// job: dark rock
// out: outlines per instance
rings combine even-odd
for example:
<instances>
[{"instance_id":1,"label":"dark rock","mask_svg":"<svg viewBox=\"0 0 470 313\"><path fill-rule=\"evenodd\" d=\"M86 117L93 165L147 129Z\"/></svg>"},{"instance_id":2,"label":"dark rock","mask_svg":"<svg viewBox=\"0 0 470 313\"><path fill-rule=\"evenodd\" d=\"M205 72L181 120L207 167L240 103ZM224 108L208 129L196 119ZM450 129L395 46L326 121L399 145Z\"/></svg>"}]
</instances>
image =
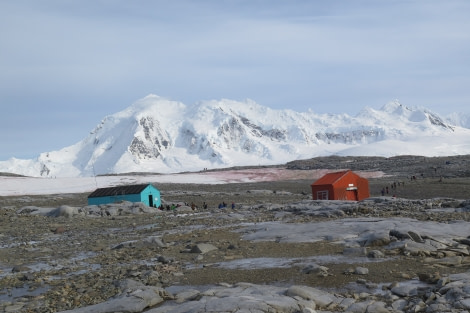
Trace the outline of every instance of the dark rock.
<instances>
[{"instance_id":1,"label":"dark rock","mask_svg":"<svg viewBox=\"0 0 470 313\"><path fill-rule=\"evenodd\" d=\"M24 272L32 270L30 268L24 265L17 265L12 268L12 272L16 273L20 272Z\"/></svg>"},{"instance_id":2,"label":"dark rock","mask_svg":"<svg viewBox=\"0 0 470 313\"><path fill-rule=\"evenodd\" d=\"M56 228L51 231L55 234L61 234L65 232L67 230L64 227L60 226Z\"/></svg>"},{"instance_id":3,"label":"dark rock","mask_svg":"<svg viewBox=\"0 0 470 313\"><path fill-rule=\"evenodd\" d=\"M30 281L34 280L34 275L31 273L25 273L20 279L20 280L25 281Z\"/></svg>"}]
</instances>

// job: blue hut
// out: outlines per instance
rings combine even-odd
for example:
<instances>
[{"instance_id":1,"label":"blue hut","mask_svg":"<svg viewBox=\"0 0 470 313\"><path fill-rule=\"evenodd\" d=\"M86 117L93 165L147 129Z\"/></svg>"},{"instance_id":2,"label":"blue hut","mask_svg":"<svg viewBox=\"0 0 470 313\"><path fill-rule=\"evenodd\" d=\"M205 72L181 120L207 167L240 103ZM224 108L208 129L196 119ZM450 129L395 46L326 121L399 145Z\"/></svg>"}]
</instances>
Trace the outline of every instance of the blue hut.
<instances>
[{"instance_id":1,"label":"blue hut","mask_svg":"<svg viewBox=\"0 0 470 313\"><path fill-rule=\"evenodd\" d=\"M161 204L160 191L151 184L140 184L138 185L130 185L113 187L103 188L98 188L88 196L88 205L96 205L113 203L121 201L137 202L141 202L151 207L159 207Z\"/></svg>"}]
</instances>

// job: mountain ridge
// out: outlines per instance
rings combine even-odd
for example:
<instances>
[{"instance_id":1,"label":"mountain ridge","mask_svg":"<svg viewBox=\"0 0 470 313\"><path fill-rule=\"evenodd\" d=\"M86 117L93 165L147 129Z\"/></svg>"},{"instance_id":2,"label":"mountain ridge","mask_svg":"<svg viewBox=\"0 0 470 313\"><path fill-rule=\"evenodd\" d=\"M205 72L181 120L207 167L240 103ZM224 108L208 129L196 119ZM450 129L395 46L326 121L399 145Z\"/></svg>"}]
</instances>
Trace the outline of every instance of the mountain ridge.
<instances>
[{"instance_id":1,"label":"mountain ridge","mask_svg":"<svg viewBox=\"0 0 470 313\"><path fill-rule=\"evenodd\" d=\"M456 125L452 121L466 122L465 118L447 120L424 108L407 107L396 100L388 103L378 110L366 107L355 116L344 114L317 114L311 111L297 112L290 110L275 110L261 105L252 100L236 101L227 99L204 101L190 106L151 94L137 101L124 110L107 116L80 142L57 151L41 153L36 159L26 160L12 159L0 162L0 171L38 177L65 176L72 177L131 172L150 172L169 173L235 166L284 163L294 160L329 155L364 155L393 156L401 154L418 154L428 156L470 154L470 129Z\"/></svg>"}]
</instances>

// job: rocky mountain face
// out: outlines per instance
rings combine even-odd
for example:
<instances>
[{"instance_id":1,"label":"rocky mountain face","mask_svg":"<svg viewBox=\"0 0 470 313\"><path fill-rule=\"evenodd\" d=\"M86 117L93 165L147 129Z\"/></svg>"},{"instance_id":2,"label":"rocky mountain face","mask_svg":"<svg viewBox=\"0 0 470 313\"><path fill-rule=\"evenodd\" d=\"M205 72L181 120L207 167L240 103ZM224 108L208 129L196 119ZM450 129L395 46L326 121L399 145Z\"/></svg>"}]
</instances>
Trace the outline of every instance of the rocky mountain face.
<instances>
[{"instance_id":1,"label":"rocky mountain face","mask_svg":"<svg viewBox=\"0 0 470 313\"><path fill-rule=\"evenodd\" d=\"M282 163L297 159L332 154L341 154L348 149L390 140L406 141L421 136L450 136L457 131L467 136L470 130L452 125L437 115L425 109L408 108L396 101L383 106L380 110L365 108L357 116L322 114L307 112L300 113L289 110L273 110L249 100L242 102L228 100L208 101L189 106L150 94L123 111L106 117L84 140L61 150L41 154L36 160L21 160L13 159L0 163L0 171L35 176L88 176L101 174L135 172L177 172L227 166ZM394 149L384 156L401 154ZM420 153L426 155L426 151Z\"/></svg>"}]
</instances>

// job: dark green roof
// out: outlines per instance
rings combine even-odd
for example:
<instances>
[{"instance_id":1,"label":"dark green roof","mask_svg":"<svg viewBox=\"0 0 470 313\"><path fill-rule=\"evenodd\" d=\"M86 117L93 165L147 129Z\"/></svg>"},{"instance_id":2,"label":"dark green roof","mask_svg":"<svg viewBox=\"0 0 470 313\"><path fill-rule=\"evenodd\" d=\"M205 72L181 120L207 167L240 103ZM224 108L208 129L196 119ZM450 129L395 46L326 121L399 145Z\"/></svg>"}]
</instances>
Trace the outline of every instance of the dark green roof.
<instances>
[{"instance_id":1,"label":"dark green roof","mask_svg":"<svg viewBox=\"0 0 470 313\"><path fill-rule=\"evenodd\" d=\"M88 198L93 198L109 196L124 195L136 194L140 194L143 190L149 186L151 184L140 184L136 185L129 185L112 187L104 188L99 188L97 189L88 196Z\"/></svg>"}]
</instances>

